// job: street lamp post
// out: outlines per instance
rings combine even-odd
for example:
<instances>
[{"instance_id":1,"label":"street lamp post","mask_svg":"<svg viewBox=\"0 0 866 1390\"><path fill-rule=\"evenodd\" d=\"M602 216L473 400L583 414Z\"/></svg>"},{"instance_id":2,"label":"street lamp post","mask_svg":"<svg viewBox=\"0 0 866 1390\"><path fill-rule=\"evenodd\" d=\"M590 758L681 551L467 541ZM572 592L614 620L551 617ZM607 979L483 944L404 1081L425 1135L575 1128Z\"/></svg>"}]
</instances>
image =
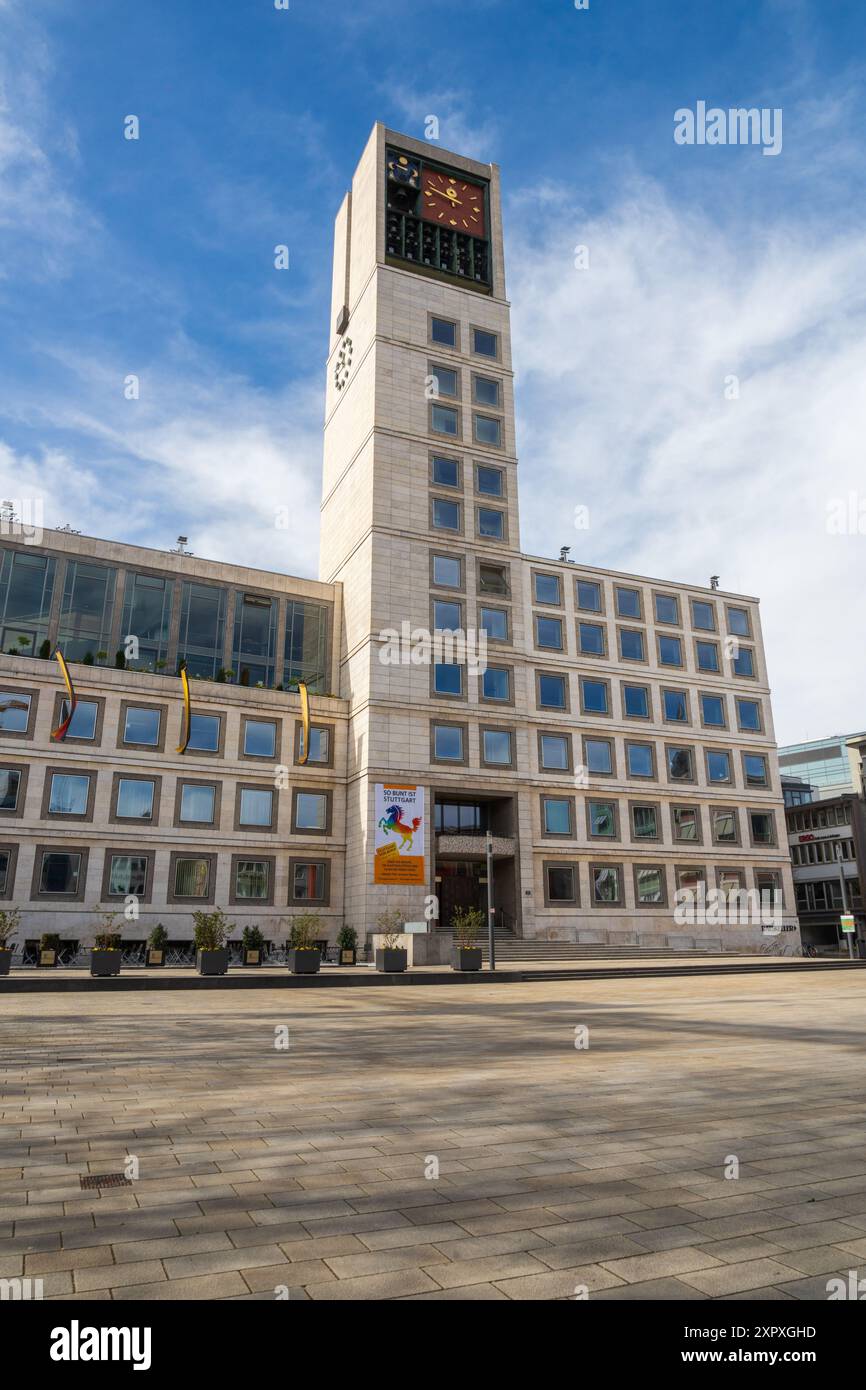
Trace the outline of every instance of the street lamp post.
<instances>
[{"instance_id":1,"label":"street lamp post","mask_svg":"<svg viewBox=\"0 0 866 1390\"><path fill-rule=\"evenodd\" d=\"M834 842L834 855L839 867L840 882L843 914L852 911L849 907L847 889L844 873L844 865L841 839ZM845 931L845 935L847 943L849 959L854 959L853 943L852 938L855 933Z\"/></svg>"},{"instance_id":2,"label":"street lamp post","mask_svg":"<svg viewBox=\"0 0 866 1390\"><path fill-rule=\"evenodd\" d=\"M493 897L493 844L492 835L489 828L486 835L487 903L488 923L489 967L492 971L496 969L495 956L495 934L494 930L495 912Z\"/></svg>"}]
</instances>

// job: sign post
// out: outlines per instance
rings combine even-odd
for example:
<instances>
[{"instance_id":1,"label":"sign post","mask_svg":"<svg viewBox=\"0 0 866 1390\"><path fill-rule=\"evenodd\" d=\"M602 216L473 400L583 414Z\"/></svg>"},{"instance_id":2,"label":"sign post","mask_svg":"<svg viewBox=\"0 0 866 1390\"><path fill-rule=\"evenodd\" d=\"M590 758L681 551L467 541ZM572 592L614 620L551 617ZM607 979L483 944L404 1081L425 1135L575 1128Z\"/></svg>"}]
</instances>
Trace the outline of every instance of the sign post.
<instances>
[{"instance_id":1,"label":"sign post","mask_svg":"<svg viewBox=\"0 0 866 1390\"><path fill-rule=\"evenodd\" d=\"M486 837L487 898L488 915L489 969L496 970L495 955L495 909L493 899L493 845L491 833L488 829Z\"/></svg>"},{"instance_id":2,"label":"sign post","mask_svg":"<svg viewBox=\"0 0 866 1390\"><path fill-rule=\"evenodd\" d=\"M848 950L849 958L853 959L853 935L855 931L855 919L853 914L845 913L840 918L841 931L845 934L848 946Z\"/></svg>"}]
</instances>

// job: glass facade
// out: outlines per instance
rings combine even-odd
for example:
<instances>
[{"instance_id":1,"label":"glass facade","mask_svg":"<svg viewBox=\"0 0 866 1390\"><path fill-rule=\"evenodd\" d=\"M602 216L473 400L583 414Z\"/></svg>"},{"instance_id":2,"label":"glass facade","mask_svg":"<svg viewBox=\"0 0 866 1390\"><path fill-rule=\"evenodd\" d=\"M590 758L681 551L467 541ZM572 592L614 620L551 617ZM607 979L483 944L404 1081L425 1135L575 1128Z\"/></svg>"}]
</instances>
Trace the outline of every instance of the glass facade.
<instances>
[{"instance_id":1,"label":"glass facade","mask_svg":"<svg viewBox=\"0 0 866 1390\"><path fill-rule=\"evenodd\" d=\"M0 648L4 653L47 657L48 627L54 588L56 561L52 558L4 548L0 568Z\"/></svg>"},{"instance_id":2,"label":"glass facade","mask_svg":"<svg viewBox=\"0 0 866 1390\"><path fill-rule=\"evenodd\" d=\"M171 613L174 588L173 581L163 577L137 573L130 573L126 576L120 638L125 647L128 636L137 638L138 656L126 655L126 665L134 670L157 671L163 669L167 661Z\"/></svg>"},{"instance_id":3,"label":"glass facade","mask_svg":"<svg viewBox=\"0 0 866 1390\"><path fill-rule=\"evenodd\" d=\"M177 655L178 663L185 661L189 675L213 679L223 670L223 656L227 594L225 590L213 586L185 581L182 588L180 629Z\"/></svg>"},{"instance_id":4,"label":"glass facade","mask_svg":"<svg viewBox=\"0 0 866 1390\"><path fill-rule=\"evenodd\" d=\"M288 689L303 680L311 692L328 693L328 609L325 605L297 600L289 600L287 608L284 675L283 682Z\"/></svg>"},{"instance_id":5,"label":"glass facade","mask_svg":"<svg viewBox=\"0 0 866 1390\"><path fill-rule=\"evenodd\" d=\"M236 681L244 685L271 687L274 683L274 674L278 604L278 599L237 591L235 595L235 606L232 663Z\"/></svg>"},{"instance_id":6,"label":"glass facade","mask_svg":"<svg viewBox=\"0 0 866 1390\"><path fill-rule=\"evenodd\" d=\"M108 661L116 581L116 570L100 565L71 559L67 564L61 607L58 635L58 645L68 660L86 662L90 664L104 664Z\"/></svg>"}]
</instances>

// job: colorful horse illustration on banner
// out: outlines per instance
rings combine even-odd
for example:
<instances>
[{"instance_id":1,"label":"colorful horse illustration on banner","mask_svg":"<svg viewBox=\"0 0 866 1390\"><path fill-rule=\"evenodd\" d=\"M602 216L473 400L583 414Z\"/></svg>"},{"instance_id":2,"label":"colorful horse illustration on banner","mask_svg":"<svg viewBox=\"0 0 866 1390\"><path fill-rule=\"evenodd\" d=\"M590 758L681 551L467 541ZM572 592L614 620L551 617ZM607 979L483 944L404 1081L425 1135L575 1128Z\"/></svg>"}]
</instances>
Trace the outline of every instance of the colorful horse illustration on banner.
<instances>
[{"instance_id":1,"label":"colorful horse illustration on banner","mask_svg":"<svg viewBox=\"0 0 866 1390\"><path fill-rule=\"evenodd\" d=\"M387 833L392 833L401 839L400 850L407 846L411 850L415 833L421 824L421 817L414 817L410 826L402 818L402 808L395 805L387 808L385 816L381 818L378 824L380 829Z\"/></svg>"}]
</instances>

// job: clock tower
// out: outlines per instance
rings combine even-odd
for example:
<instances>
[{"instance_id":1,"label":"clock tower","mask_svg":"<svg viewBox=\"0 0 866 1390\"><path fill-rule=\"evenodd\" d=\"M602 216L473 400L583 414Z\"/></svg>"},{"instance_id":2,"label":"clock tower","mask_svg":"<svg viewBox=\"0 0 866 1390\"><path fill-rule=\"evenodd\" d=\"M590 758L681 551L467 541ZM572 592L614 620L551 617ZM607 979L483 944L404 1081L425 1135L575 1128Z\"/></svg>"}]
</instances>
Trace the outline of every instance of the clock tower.
<instances>
[{"instance_id":1,"label":"clock tower","mask_svg":"<svg viewBox=\"0 0 866 1390\"><path fill-rule=\"evenodd\" d=\"M407 921L421 921L429 898L439 894L434 832L436 799L466 791L472 720L482 698L478 669L434 645L423 651L423 634L474 641L485 596L501 616L504 655L521 637L518 511L509 312L505 291L498 169L375 125L336 220L321 516L320 578L343 585L344 617L339 694L350 702L346 851L346 921L364 933L384 908L395 908ZM377 785L412 784L423 790L423 866L412 882L389 879L376 872ZM484 797L505 791L500 770L482 764L477 779ZM515 875L504 891L516 909Z\"/></svg>"}]
</instances>

